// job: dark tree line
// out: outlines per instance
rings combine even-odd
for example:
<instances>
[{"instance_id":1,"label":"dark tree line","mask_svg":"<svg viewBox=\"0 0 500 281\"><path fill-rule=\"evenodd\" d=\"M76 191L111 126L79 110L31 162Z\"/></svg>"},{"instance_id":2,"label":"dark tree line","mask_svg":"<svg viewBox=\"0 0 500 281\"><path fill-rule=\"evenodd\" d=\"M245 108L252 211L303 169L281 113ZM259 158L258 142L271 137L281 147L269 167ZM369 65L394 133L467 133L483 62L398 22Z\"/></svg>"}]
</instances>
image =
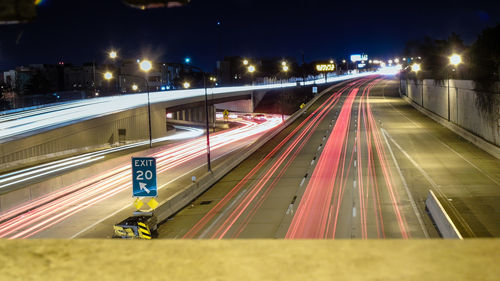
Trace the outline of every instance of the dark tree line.
<instances>
[{"instance_id":1,"label":"dark tree line","mask_svg":"<svg viewBox=\"0 0 500 281\"><path fill-rule=\"evenodd\" d=\"M405 46L404 55L407 57L421 57L420 61L422 70L419 74L419 78L424 78L433 79L439 83L449 78L473 80L476 85L476 89L478 93L478 105L485 110L490 111L494 102L494 95L499 93L498 81L500 80L500 24L493 27L487 28L480 33L476 41L470 45L465 44L458 34L453 33L445 39L434 39L430 37L424 37L423 39L408 41ZM463 63L456 67L450 65L449 56L454 53L461 54ZM414 75L409 72L408 75Z\"/></svg>"}]
</instances>

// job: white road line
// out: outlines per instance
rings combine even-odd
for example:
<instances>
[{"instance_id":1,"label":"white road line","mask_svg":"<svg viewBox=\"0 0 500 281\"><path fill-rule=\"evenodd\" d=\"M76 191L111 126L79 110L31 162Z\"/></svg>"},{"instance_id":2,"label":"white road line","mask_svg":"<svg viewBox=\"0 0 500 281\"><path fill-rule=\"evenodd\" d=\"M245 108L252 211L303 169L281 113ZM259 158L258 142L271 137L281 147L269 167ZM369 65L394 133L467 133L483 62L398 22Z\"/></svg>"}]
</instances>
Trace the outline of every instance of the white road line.
<instances>
[{"instance_id":1,"label":"white road line","mask_svg":"<svg viewBox=\"0 0 500 281\"><path fill-rule=\"evenodd\" d=\"M449 199L439 186L421 167L395 140L383 129L381 129L383 133L387 135L387 136L398 148L407 158L420 172L432 186L436 192L437 192L445 199L449 202ZM475 234L468 224L458 211L453 204L450 203L449 205L453 213L454 213L458 220L460 220L463 227L467 229L467 231L471 236L475 237Z\"/></svg>"},{"instance_id":2,"label":"white road line","mask_svg":"<svg viewBox=\"0 0 500 281\"><path fill-rule=\"evenodd\" d=\"M353 207L353 209L352 213L353 217L356 217L357 216L357 212L356 207Z\"/></svg>"},{"instance_id":3,"label":"white road line","mask_svg":"<svg viewBox=\"0 0 500 281\"><path fill-rule=\"evenodd\" d=\"M300 184L301 187L304 183L306 178L303 178Z\"/></svg>"},{"instance_id":4,"label":"white road line","mask_svg":"<svg viewBox=\"0 0 500 281\"><path fill-rule=\"evenodd\" d=\"M380 129L382 130L382 134L389 150L396 167L399 175L401 179L406 192L412 207L419 223L424 234L426 238L430 238L430 237L424 225L424 223L416 204L414 199L410 191L406 181L403 175L399 165L395 157L392 149L387 139L386 134L389 134L384 129Z\"/></svg>"},{"instance_id":5,"label":"white road line","mask_svg":"<svg viewBox=\"0 0 500 281\"><path fill-rule=\"evenodd\" d=\"M240 198L246 193L247 189L244 189L231 203L215 220L199 237L201 239L213 228L215 224L217 224L220 219L225 216L225 215Z\"/></svg>"},{"instance_id":6,"label":"white road line","mask_svg":"<svg viewBox=\"0 0 500 281\"><path fill-rule=\"evenodd\" d=\"M132 207L132 205L127 205L125 206L96 222L87 227L70 237L70 239L73 239L85 232L106 220L114 216L124 210L128 208ZM184 176L201 167L205 165L206 164L203 164L181 175L162 185L157 189L160 189L173 182Z\"/></svg>"}]
</instances>

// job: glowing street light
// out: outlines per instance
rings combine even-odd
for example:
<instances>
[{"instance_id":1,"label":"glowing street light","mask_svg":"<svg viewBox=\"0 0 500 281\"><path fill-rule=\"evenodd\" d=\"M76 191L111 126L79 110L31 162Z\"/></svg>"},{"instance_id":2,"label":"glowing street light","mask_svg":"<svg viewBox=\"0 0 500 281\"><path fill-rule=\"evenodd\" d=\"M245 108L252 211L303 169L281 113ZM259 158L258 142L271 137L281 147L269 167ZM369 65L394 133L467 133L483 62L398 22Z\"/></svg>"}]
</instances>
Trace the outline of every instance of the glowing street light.
<instances>
[{"instance_id":1,"label":"glowing street light","mask_svg":"<svg viewBox=\"0 0 500 281\"><path fill-rule=\"evenodd\" d=\"M135 91L139 90L138 89L138 86L135 84L132 85L132 90Z\"/></svg>"},{"instance_id":2,"label":"glowing street light","mask_svg":"<svg viewBox=\"0 0 500 281\"><path fill-rule=\"evenodd\" d=\"M397 65L400 61L399 58L395 58L394 61Z\"/></svg>"},{"instance_id":3,"label":"glowing street light","mask_svg":"<svg viewBox=\"0 0 500 281\"><path fill-rule=\"evenodd\" d=\"M109 57L112 59L116 59L117 57L117 52L116 51L113 51L109 52Z\"/></svg>"},{"instance_id":4,"label":"glowing street light","mask_svg":"<svg viewBox=\"0 0 500 281\"><path fill-rule=\"evenodd\" d=\"M421 68L420 64L414 63L411 67L411 69L412 71L417 73L418 72L422 69Z\"/></svg>"},{"instance_id":5,"label":"glowing street light","mask_svg":"<svg viewBox=\"0 0 500 281\"><path fill-rule=\"evenodd\" d=\"M246 59L243 60L243 65L245 65L245 66L249 64L249 61Z\"/></svg>"},{"instance_id":6,"label":"glowing street light","mask_svg":"<svg viewBox=\"0 0 500 281\"><path fill-rule=\"evenodd\" d=\"M111 80L113 78L113 74L112 73L108 71L109 72L105 72L104 74L104 78L107 80Z\"/></svg>"},{"instance_id":7,"label":"glowing street light","mask_svg":"<svg viewBox=\"0 0 500 281\"><path fill-rule=\"evenodd\" d=\"M186 81L186 82L183 83L183 87L186 89L190 88L191 87L190 83Z\"/></svg>"},{"instance_id":8,"label":"glowing street light","mask_svg":"<svg viewBox=\"0 0 500 281\"><path fill-rule=\"evenodd\" d=\"M287 62L286 61L282 61L281 65L282 63L282 66L286 66L287 64Z\"/></svg>"},{"instance_id":9,"label":"glowing street light","mask_svg":"<svg viewBox=\"0 0 500 281\"><path fill-rule=\"evenodd\" d=\"M190 57L186 57L185 59L185 63L188 64L191 62L191 58Z\"/></svg>"},{"instance_id":10,"label":"glowing street light","mask_svg":"<svg viewBox=\"0 0 500 281\"><path fill-rule=\"evenodd\" d=\"M252 73L256 71L256 69L253 65L249 65L248 68L248 72Z\"/></svg>"},{"instance_id":11,"label":"glowing street light","mask_svg":"<svg viewBox=\"0 0 500 281\"><path fill-rule=\"evenodd\" d=\"M139 64L141 70L145 72L149 72L152 68L152 62L148 60L142 60Z\"/></svg>"},{"instance_id":12,"label":"glowing street light","mask_svg":"<svg viewBox=\"0 0 500 281\"><path fill-rule=\"evenodd\" d=\"M342 63L346 63L346 60L344 59L343 58Z\"/></svg>"},{"instance_id":13,"label":"glowing street light","mask_svg":"<svg viewBox=\"0 0 500 281\"><path fill-rule=\"evenodd\" d=\"M461 63L462 63L462 59L460 55L456 54L452 54L449 58L451 64L455 66L456 66Z\"/></svg>"},{"instance_id":14,"label":"glowing street light","mask_svg":"<svg viewBox=\"0 0 500 281\"><path fill-rule=\"evenodd\" d=\"M282 69L285 73L286 72L289 70L289 67L286 65L283 65Z\"/></svg>"}]
</instances>

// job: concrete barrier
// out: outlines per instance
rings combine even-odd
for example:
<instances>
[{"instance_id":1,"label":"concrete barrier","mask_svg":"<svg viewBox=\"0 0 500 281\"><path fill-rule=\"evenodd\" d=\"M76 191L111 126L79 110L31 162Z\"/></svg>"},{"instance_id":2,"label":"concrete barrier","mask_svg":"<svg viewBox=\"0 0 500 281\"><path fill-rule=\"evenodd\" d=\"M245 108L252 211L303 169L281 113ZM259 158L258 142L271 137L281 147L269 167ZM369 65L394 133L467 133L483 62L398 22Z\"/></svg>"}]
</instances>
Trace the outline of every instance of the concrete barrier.
<instances>
[{"instance_id":1,"label":"concrete barrier","mask_svg":"<svg viewBox=\"0 0 500 281\"><path fill-rule=\"evenodd\" d=\"M428 196L425 202L426 208L437 228L442 237L446 239L464 239L450 218L437 198L433 192L430 189Z\"/></svg>"},{"instance_id":2,"label":"concrete barrier","mask_svg":"<svg viewBox=\"0 0 500 281\"><path fill-rule=\"evenodd\" d=\"M157 218L157 221L160 223L168 218L180 210L189 203L204 192L228 173L284 129L295 121L300 116L323 95L340 84L335 84L335 85L329 87L317 95L302 108L293 114L279 127L265 134L252 144L242 153L237 154L223 161L223 162L212 169L212 173L206 173L195 182L161 202L159 207L155 210L154 214ZM348 82L342 82L341 84Z\"/></svg>"}]
</instances>

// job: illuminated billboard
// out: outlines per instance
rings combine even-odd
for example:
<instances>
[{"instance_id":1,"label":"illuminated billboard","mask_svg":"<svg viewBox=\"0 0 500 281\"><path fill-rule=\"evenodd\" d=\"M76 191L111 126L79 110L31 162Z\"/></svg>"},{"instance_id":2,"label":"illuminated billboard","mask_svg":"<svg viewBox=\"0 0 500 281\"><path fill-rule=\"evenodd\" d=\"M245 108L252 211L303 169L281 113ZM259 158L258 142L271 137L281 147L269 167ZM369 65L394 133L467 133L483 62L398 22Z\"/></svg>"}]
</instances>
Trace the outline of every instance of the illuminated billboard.
<instances>
[{"instance_id":1,"label":"illuminated billboard","mask_svg":"<svg viewBox=\"0 0 500 281\"><path fill-rule=\"evenodd\" d=\"M333 71L335 70L335 65L333 64L319 64L317 65L316 66L316 70L320 72L324 72Z\"/></svg>"},{"instance_id":2,"label":"illuminated billboard","mask_svg":"<svg viewBox=\"0 0 500 281\"><path fill-rule=\"evenodd\" d=\"M368 55L364 54L352 54L350 57L351 61L354 62L360 61L364 61L368 60Z\"/></svg>"}]
</instances>

